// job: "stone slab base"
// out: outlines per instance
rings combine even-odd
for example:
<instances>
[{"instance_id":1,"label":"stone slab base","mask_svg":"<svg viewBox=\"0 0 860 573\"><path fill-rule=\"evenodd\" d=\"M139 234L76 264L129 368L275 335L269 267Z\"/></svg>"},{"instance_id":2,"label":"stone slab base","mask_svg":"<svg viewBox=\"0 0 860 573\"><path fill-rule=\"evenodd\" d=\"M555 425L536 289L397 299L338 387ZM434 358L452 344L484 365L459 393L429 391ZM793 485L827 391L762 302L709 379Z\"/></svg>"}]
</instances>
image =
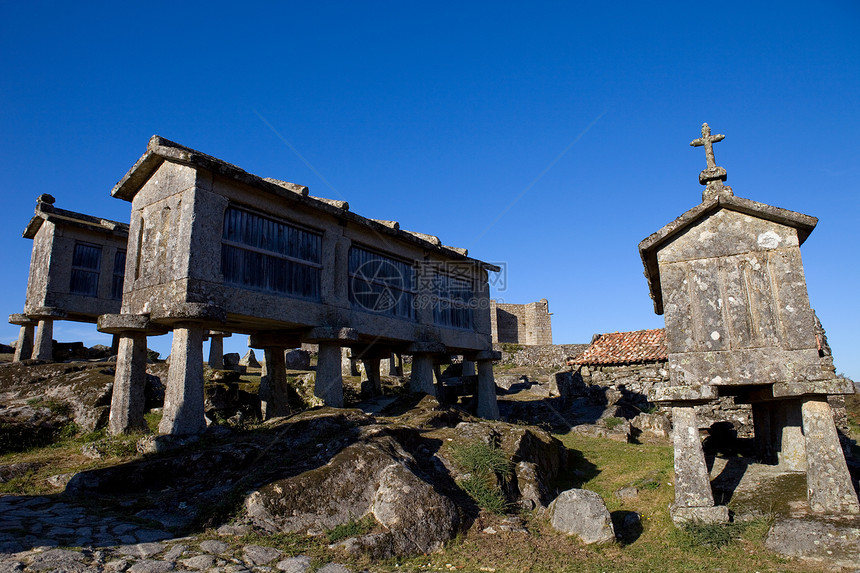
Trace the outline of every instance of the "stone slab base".
<instances>
[{"instance_id":1,"label":"stone slab base","mask_svg":"<svg viewBox=\"0 0 860 573\"><path fill-rule=\"evenodd\" d=\"M706 524L725 523L729 522L729 516L728 507L719 505L721 506L699 507L688 507L670 506L670 512L673 522L677 527L690 522Z\"/></svg>"},{"instance_id":2,"label":"stone slab base","mask_svg":"<svg viewBox=\"0 0 860 573\"><path fill-rule=\"evenodd\" d=\"M775 522L768 533L765 543L767 548L783 556L794 557L834 567L844 567L853 570L860 561L860 517L851 517L833 518L781 519Z\"/></svg>"}]
</instances>

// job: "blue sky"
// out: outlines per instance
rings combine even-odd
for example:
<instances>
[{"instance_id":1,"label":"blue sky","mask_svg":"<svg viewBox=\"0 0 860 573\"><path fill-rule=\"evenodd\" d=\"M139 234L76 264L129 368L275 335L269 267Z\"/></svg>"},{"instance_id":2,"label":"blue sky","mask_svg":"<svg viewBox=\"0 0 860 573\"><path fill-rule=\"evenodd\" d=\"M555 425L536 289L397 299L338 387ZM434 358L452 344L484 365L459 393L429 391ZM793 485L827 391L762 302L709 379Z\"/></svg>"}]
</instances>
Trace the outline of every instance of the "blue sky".
<instances>
[{"instance_id":1,"label":"blue sky","mask_svg":"<svg viewBox=\"0 0 860 573\"><path fill-rule=\"evenodd\" d=\"M149 136L158 134L236 164L253 173L308 185L312 194L348 200L353 211L369 217L398 220L403 228L437 235L447 244L468 248L472 256L507 265L506 289L492 294L513 304L549 299L556 343L588 342L594 333L660 327L664 320L653 312L637 249L638 242L702 200L697 173L705 166L704 151L688 147L705 121L727 138L714 149L737 195L816 216L820 224L802 248L810 298L828 332L838 370L860 380L860 304L858 168L860 164L860 3L847 1L759 3L401 2L84 3L4 2L0 7L0 166L2 257L0 316L22 310L31 242L20 237L40 193L52 193L60 207L128 221L130 204L110 197L109 191L143 152ZM57 339L103 341L90 325L57 324ZM15 339L16 327L0 325L0 340ZM232 337L227 350L244 351L243 337ZM152 346L167 354L169 338L152 339Z\"/></svg>"}]
</instances>

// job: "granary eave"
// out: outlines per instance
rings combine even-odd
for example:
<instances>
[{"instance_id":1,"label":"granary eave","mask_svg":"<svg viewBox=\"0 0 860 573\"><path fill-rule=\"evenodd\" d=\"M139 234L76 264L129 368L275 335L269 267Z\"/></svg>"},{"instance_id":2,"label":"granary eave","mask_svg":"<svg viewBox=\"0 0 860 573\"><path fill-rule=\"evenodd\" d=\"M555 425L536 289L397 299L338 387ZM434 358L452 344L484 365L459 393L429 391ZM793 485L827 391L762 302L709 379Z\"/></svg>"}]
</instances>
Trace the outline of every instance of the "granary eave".
<instances>
[{"instance_id":1,"label":"granary eave","mask_svg":"<svg viewBox=\"0 0 860 573\"><path fill-rule=\"evenodd\" d=\"M58 208L43 203L37 206L35 214L28 224L23 233L24 238L33 239L46 220L60 226L70 226L114 235L127 238L129 225L125 223L104 219Z\"/></svg>"},{"instance_id":2,"label":"granary eave","mask_svg":"<svg viewBox=\"0 0 860 573\"><path fill-rule=\"evenodd\" d=\"M158 136L154 135L149 141L146 151L110 192L113 197L130 201L161 165L164 160L206 170L267 192L285 200L299 202L344 221L352 222L397 239L415 244L430 252L438 252L450 258L472 261L489 271L500 271L499 267L468 257L466 250L442 245L437 237L403 230L387 221L381 222L350 212L348 202L309 196L307 187L251 174L234 165Z\"/></svg>"},{"instance_id":3,"label":"granary eave","mask_svg":"<svg viewBox=\"0 0 860 573\"><path fill-rule=\"evenodd\" d=\"M639 250L656 315L663 314L662 295L657 258L657 252L667 243L683 232L697 224L703 218L721 209L727 209L797 229L799 244L803 243L815 227L819 219L815 217L735 196L728 193L720 193L684 213L673 221L639 243Z\"/></svg>"}]
</instances>

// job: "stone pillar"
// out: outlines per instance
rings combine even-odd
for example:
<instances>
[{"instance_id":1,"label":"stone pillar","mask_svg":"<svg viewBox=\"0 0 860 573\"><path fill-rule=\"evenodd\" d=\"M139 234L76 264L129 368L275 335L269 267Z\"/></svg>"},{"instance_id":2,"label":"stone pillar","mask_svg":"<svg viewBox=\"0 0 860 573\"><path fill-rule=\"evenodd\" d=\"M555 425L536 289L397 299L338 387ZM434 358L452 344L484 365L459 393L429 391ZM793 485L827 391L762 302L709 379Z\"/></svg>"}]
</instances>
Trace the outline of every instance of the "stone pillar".
<instances>
[{"instance_id":1,"label":"stone pillar","mask_svg":"<svg viewBox=\"0 0 860 573\"><path fill-rule=\"evenodd\" d=\"M343 407L344 403L343 392L343 377L341 367L341 347L330 343L319 342L318 361L315 381L314 394L328 406Z\"/></svg>"},{"instance_id":2,"label":"stone pillar","mask_svg":"<svg viewBox=\"0 0 860 573\"><path fill-rule=\"evenodd\" d=\"M20 362L21 360L28 359L32 356L34 343L34 323L21 325L17 343L13 359L14 362Z\"/></svg>"},{"instance_id":3,"label":"stone pillar","mask_svg":"<svg viewBox=\"0 0 860 573\"><path fill-rule=\"evenodd\" d=\"M381 359L374 357L364 357L362 360L366 377L366 382L369 387L370 391L373 396L377 396L382 395L382 390L380 372Z\"/></svg>"},{"instance_id":4,"label":"stone pillar","mask_svg":"<svg viewBox=\"0 0 860 573\"><path fill-rule=\"evenodd\" d=\"M694 405L672 407L675 483L675 503L669 508L673 521L676 525L689 521L698 521L706 523L719 523L728 521L728 509L724 506L715 506L707 467L702 448Z\"/></svg>"},{"instance_id":5,"label":"stone pillar","mask_svg":"<svg viewBox=\"0 0 860 573\"><path fill-rule=\"evenodd\" d=\"M495 420L499 420L499 411L496 396L496 385L494 379L492 360L477 360L478 381L477 398L477 415L486 419Z\"/></svg>"},{"instance_id":6,"label":"stone pillar","mask_svg":"<svg viewBox=\"0 0 860 573\"><path fill-rule=\"evenodd\" d=\"M774 447L774 443L771 426L771 406L767 403L754 403L752 406L752 412L754 428L754 438L757 456L761 462L769 464L775 463L776 459Z\"/></svg>"},{"instance_id":7,"label":"stone pillar","mask_svg":"<svg viewBox=\"0 0 860 573\"><path fill-rule=\"evenodd\" d=\"M144 418L145 408L145 398L144 394L146 378L147 350L147 338L144 332L129 332L121 335L113 335L119 338L116 367L109 418L108 431L111 435L115 435L139 431L144 431L148 428Z\"/></svg>"},{"instance_id":8,"label":"stone pillar","mask_svg":"<svg viewBox=\"0 0 860 573\"><path fill-rule=\"evenodd\" d=\"M778 441L778 465L787 471L806 471L806 462L805 441L802 428L801 401L797 399L775 401L773 404L774 414L772 419L773 429Z\"/></svg>"},{"instance_id":9,"label":"stone pillar","mask_svg":"<svg viewBox=\"0 0 860 573\"><path fill-rule=\"evenodd\" d=\"M223 346L223 339L230 336L232 334L218 331L210 331L210 348L208 364L210 368L217 369L224 369Z\"/></svg>"},{"instance_id":10,"label":"stone pillar","mask_svg":"<svg viewBox=\"0 0 860 573\"><path fill-rule=\"evenodd\" d=\"M845 514L860 514L860 504L853 488L851 479L840 444L833 418L832 409L824 396L802 400L801 408L807 465L807 481L809 505L812 512L838 515Z\"/></svg>"},{"instance_id":11,"label":"stone pillar","mask_svg":"<svg viewBox=\"0 0 860 573\"><path fill-rule=\"evenodd\" d=\"M414 354L412 358L412 369L410 379L410 390L413 392L423 392L434 397L438 398L437 392L434 382L434 364L433 355L429 354Z\"/></svg>"},{"instance_id":12,"label":"stone pillar","mask_svg":"<svg viewBox=\"0 0 860 573\"><path fill-rule=\"evenodd\" d=\"M469 360L464 359L462 363L462 376L472 376L476 375L475 361Z\"/></svg>"},{"instance_id":13,"label":"stone pillar","mask_svg":"<svg viewBox=\"0 0 860 573\"><path fill-rule=\"evenodd\" d=\"M119 352L119 346L121 335L119 334L112 334L111 346L110 351L111 356L117 356Z\"/></svg>"},{"instance_id":14,"label":"stone pillar","mask_svg":"<svg viewBox=\"0 0 860 573\"><path fill-rule=\"evenodd\" d=\"M261 410L263 419L267 420L275 417L289 415L291 411L288 400L288 388L285 360L285 348L281 347L264 347L265 359L262 369L259 393L261 401Z\"/></svg>"},{"instance_id":15,"label":"stone pillar","mask_svg":"<svg viewBox=\"0 0 860 573\"><path fill-rule=\"evenodd\" d=\"M41 318L39 321L36 336L35 344L33 348L32 357L34 359L49 361L53 361L53 319L49 318Z\"/></svg>"},{"instance_id":16,"label":"stone pillar","mask_svg":"<svg viewBox=\"0 0 860 573\"><path fill-rule=\"evenodd\" d=\"M393 352L392 351L389 361L389 376L403 376L402 357Z\"/></svg>"},{"instance_id":17,"label":"stone pillar","mask_svg":"<svg viewBox=\"0 0 860 573\"><path fill-rule=\"evenodd\" d=\"M202 347L204 329L195 324L181 323L174 328L162 420L159 425L159 432L163 434L186 435L199 433L205 430L204 403L203 354Z\"/></svg>"}]
</instances>

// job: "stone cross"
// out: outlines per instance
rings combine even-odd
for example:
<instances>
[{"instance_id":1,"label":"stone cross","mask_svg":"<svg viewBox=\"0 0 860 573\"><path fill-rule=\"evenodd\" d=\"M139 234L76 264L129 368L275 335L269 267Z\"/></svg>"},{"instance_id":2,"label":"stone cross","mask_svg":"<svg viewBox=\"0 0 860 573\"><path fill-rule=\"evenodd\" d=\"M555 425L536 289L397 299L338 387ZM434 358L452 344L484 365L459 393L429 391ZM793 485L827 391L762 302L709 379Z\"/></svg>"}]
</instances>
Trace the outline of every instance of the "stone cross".
<instances>
[{"instance_id":1,"label":"stone cross","mask_svg":"<svg viewBox=\"0 0 860 573\"><path fill-rule=\"evenodd\" d=\"M694 147L705 146L707 165L708 169L715 169L716 167L715 158L713 148L713 143L721 141L726 137L723 134L711 135L710 127L707 123L703 123L702 128L702 137L694 140L689 144Z\"/></svg>"}]
</instances>

